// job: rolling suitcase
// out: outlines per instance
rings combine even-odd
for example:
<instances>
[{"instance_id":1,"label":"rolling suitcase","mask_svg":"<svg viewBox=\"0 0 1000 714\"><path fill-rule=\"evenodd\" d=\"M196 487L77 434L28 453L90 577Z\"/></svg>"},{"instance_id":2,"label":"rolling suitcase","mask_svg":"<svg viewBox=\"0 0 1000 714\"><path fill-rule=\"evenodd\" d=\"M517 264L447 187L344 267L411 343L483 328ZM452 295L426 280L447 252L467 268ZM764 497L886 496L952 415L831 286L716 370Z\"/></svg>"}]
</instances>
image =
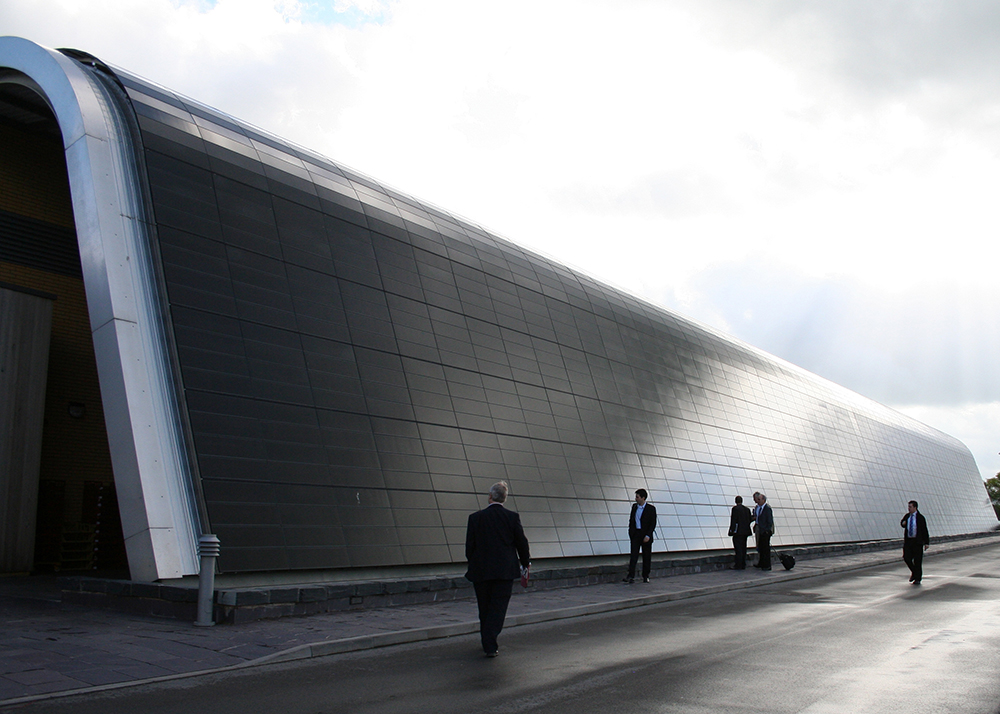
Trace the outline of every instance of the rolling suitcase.
<instances>
[{"instance_id":1,"label":"rolling suitcase","mask_svg":"<svg viewBox=\"0 0 1000 714\"><path fill-rule=\"evenodd\" d=\"M791 570L795 564L795 558L789 554L785 553L780 553L772 547L772 554L778 558L785 570Z\"/></svg>"}]
</instances>

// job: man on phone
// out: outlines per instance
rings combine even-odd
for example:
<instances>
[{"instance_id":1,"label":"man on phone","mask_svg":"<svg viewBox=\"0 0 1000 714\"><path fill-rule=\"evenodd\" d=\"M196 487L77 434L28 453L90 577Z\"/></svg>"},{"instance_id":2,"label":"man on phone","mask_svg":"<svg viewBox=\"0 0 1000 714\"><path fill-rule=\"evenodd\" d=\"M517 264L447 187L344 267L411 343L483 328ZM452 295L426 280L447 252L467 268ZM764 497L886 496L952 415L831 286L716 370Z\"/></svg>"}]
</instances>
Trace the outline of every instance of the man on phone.
<instances>
[{"instance_id":1,"label":"man on phone","mask_svg":"<svg viewBox=\"0 0 1000 714\"><path fill-rule=\"evenodd\" d=\"M918 502L911 499L908 503L908 513L901 520L900 524L904 531L903 558L911 573L909 581L915 584L920 584L922 577L922 562L923 552L929 548L929 534L925 518L918 510Z\"/></svg>"}]
</instances>

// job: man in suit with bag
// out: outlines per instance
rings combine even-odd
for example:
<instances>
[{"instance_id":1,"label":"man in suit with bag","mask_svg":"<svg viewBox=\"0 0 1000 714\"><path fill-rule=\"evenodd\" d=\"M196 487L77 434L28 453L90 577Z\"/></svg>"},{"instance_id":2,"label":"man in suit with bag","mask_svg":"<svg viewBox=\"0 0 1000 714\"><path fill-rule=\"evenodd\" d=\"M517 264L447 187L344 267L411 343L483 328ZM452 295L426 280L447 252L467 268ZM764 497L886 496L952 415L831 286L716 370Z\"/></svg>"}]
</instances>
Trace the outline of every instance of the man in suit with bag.
<instances>
[{"instance_id":1,"label":"man in suit with bag","mask_svg":"<svg viewBox=\"0 0 1000 714\"><path fill-rule=\"evenodd\" d=\"M754 523L753 530L757 538L758 563L754 566L766 571L771 571L770 539L774 532L774 526L773 513L770 505L766 501L766 495L756 491L753 497L756 504L753 514Z\"/></svg>"},{"instance_id":2,"label":"man in suit with bag","mask_svg":"<svg viewBox=\"0 0 1000 714\"><path fill-rule=\"evenodd\" d=\"M629 520L628 531L630 542L630 558L628 572L623 582L633 583L639 554L641 550L643 559L642 570L642 578L644 583L648 583L651 570L653 536L656 525L656 507L647 502L648 492L641 488L635 491L635 502L632 506Z\"/></svg>"},{"instance_id":3,"label":"man in suit with bag","mask_svg":"<svg viewBox=\"0 0 1000 714\"><path fill-rule=\"evenodd\" d=\"M909 580L915 584L920 584L922 577L922 564L923 552L929 548L929 534L925 518L918 510L918 502L911 499L908 503L908 512L901 520L900 524L904 531L903 558L911 573Z\"/></svg>"},{"instance_id":4,"label":"man in suit with bag","mask_svg":"<svg viewBox=\"0 0 1000 714\"><path fill-rule=\"evenodd\" d=\"M513 581L526 574L530 563L529 545L517 513L502 506L508 495L508 485L501 481L491 486L487 507L470 515L468 521L466 544L468 567L465 577L473 583L477 598L482 647L488 657L495 657L498 653L497 637L502 629L512 591Z\"/></svg>"},{"instance_id":5,"label":"man in suit with bag","mask_svg":"<svg viewBox=\"0 0 1000 714\"><path fill-rule=\"evenodd\" d=\"M733 540L735 555L735 561L733 569L746 569L747 540L751 533L751 510L743 505L742 496L736 496L734 506L731 512L731 520L729 534Z\"/></svg>"}]
</instances>

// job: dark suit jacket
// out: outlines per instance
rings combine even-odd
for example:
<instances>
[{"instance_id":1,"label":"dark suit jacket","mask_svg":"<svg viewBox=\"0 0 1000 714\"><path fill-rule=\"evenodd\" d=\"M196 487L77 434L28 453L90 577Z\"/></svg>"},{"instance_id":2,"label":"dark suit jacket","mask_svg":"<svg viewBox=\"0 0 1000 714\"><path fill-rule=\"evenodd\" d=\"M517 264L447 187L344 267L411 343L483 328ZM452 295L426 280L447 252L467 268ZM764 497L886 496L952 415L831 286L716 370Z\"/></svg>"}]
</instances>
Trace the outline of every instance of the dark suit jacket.
<instances>
[{"instance_id":1,"label":"dark suit jacket","mask_svg":"<svg viewBox=\"0 0 1000 714\"><path fill-rule=\"evenodd\" d=\"M752 515L750 509L741 504L733 507L731 513L731 521L729 531L729 536L747 536L751 535L751 523Z\"/></svg>"},{"instance_id":2,"label":"dark suit jacket","mask_svg":"<svg viewBox=\"0 0 1000 714\"><path fill-rule=\"evenodd\" d=\"M908 523L910 514L908 513L902 518L900 524L904 531L904 541L911 541L915 540L919 545L929 545L929 533L927 527L925 518L917 510L916 515L916 538L912 539L907 535L908 529Z\"/></svg>"},{"instance_id":3,"label":"dark suit jacket","mask_svg":"<svg viewBox=\"0 0 1000 714\"><path fill-rule=\"evenodd\" d=\"M482 510L471 514L468 520L466 544L466 555L468 562L468 570L465 577L474 583L486 580L512 580L520 577L520 566L527 567L530 563L529 546L517 513L505 508L500 504L494 503Z\"/></svg>"},{"instance_id":4,"label":"dark suit jacket","mask_svg":"<svg viewBox=\"0 0 1000 714\"><path fill-rule=\"evenodd\" d=\"M754 517L757 523L757 532L766 531L771 534L773 534L775 529L774 526L773 513L769 504L765 502L763 507L760 512L759 516Z\"/></svg>"},{"instance_id":5,"label":"dark suit jacket","mask_svg":"<svg viewBox=\"0 0 1000 714\"><path fill-rule=\"evenodd\" d=\"M641 519L641 529L637 529L635 523L635 515L638 504L633 503L630 513L628 531L630 540L642 540L647 536L653 541L653 535L656 525L656 509L651 503L647 502L644 507Z\"/></svg>"}]
</instances>

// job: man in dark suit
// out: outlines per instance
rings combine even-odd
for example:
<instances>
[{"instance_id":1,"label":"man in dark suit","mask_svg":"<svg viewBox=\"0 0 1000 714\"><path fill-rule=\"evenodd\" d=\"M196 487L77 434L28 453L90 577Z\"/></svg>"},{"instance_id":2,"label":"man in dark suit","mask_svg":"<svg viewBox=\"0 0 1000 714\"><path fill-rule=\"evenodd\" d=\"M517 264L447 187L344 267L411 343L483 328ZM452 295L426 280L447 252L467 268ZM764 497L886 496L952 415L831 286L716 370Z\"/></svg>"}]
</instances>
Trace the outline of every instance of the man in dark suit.
<instances>
[{"instance_id":1,"label":"man in dark suit","mask_svg":"<svg viewBox=\"0 0 1000 714\"><path fill-rule=\"evenodd\" d=\"M754 566L766 571L771 571L770 539L774 532L774 523L772 509L766 501L766 495L756 491L753 497L756 504L753 514L754 525L753 530L757 538L758 563Z\"/></svg>"},{"instance_id":2,"label":"man in dark suit","mask_svg":"<svg viewBox=\"0 0 1000 714\"><path fill-rule=\"evenodd\" d=\"M911 573L909 580L915 584L920 584L922 577L922 564L923 552L929 548L929 534L925 518L918 510L918 502L911 499L908 503L908 512L901 520L900 524L904 531L903 558Z\"/></svg>"},{"instance_id":3,"label":"man in dark suit","mask_svg":"<svg viewBox=\"0 0 1000 714\"><path fill-rule=\"evenodd\" d=\"M635 502L632 506L629 519L628 530L630 542L630 557L628 573L623 582L634 583L637 561L641 550L643 558L642 577L644 583L648 583L651 570L653 536L656 525L656 508L647 502L648 495L645 489L640 488L635 493Z\"/></svg>"},{"instance_id":4,"label":"man in dark suit","mask_svg":"<svg viewBox=\"0 0 1000 714\"><path fill-rule=\"evenodd\" d=\"M751 532L751 510L743 505L743 500L741 496L736 496L734 506L731 512L731 521L729 529L729 534L733 540L735 555L735 561L733 569L745 569L746 565L747 540Z\"/></svg>"},{"instance_id":5,"label":"man in dark suit","mask_svg":"<svg viewBox=\"0 0 1000 714\"><path fill-rule=\"evenodd\" d=\"M469 515L466 542L468 569L465 577L474 584L478 605L482 646L487 656L494 657L498 654L497 638L503 626L514 580L520 577L530 564L529 546L517 513L502 506L509 494L506 482L498 482L490 488L487 508Z\"/></svg>"}]
</instances>

